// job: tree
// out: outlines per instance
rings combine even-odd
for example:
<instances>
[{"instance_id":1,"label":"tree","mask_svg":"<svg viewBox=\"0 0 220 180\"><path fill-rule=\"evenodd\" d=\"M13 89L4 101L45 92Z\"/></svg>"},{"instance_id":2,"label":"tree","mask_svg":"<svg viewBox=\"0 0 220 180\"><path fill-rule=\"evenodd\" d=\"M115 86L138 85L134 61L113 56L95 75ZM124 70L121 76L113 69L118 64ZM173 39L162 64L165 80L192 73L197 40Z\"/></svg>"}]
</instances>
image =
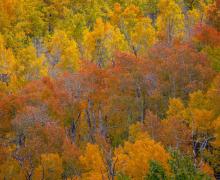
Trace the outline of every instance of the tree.
<instances>
[{"instance_id":1,"label":"tree","mask_svg":"<svg viewBox=\"0 0 220 180\"><path fill-rule=\"evenodd\" d=\"M0 172L0 177L6 179L13 179L11 180L20 179L24 179L24 175L22 174L21 169L18 162L15 160L11 158L12 159L9 159L3 163L1 164L0 169L1 169ZM10 157L9 155L8 157Z\"/></svg>"},{"instance_id":2,"label":"tree","mask_svg":"<svg viewBox=\"0 0 220 180\"><path fill-rule=\"evenodd\" d=\"M168 44L172 43L174 38L181 38L182 34L183 36L184 22L184 17L178 4L173 0L160 0L158 4L159 10L159 15L157 19L157 25L158 31L162 37L163 38L167 41Z\"/></svg>"},{"instance_id":3,"label":"tree","mask_svg":"<svg viewBox=\"0 0 220 180\"><path fill-rule=\"evenodd\" d=\"M16 22L18 10L20 9L20 4L19 0L16 0L12 1L5 1L0 3L0 10L1 8L0 13L1 11L0 15L0 19L1 25L0 32L4 31L4 28L9 28L12 24Z\"/></svg>"},{"instance_id":4,"label":"tree","mask_svg":"<svg viewBox=\"0 0 220 180\"><path fill-rule=\"evenodd\" d=\"M220 104L219 17L220 0L105 0L0 0L0 179L8 180L23 179L29 180L36 179L75 179L105 180L182 179L212 179L214 173L220 173Z\"/></svg>"},{"instance_id":5,"label":"tree","mask_svg":"<svg viewBox=\"0 0 220 180\"><path fill-rule=\"evenodd\" d=\"M52 153L50 154L42 154L41 157L41 164L36 170L35 174L37 174L32 178L35 179L42 179L53 180L57 180L61 179L61 175L63 171L62 165L62 161L61 157L57 154Z\"/></svg>"},{"instance_id":6,"label":"tree","mask_svg":"<svg viewBox=\"0 0 220 180\"><path fill-rule=\"evenodd\" d=\"M103 155L98 146L99 145L87 144L86 148L85 153L84 155L80 157L80 159L85 168L85 173L82 174L82 177L85 179L91 180L96 179L98 180L107 179L107 172L106 165L103 158Z\"/></svg>"},{"instance_id":7,"label":"tree","mask_svg":"<svg viewBox=\"0 0 220 180\"><path fill-rule=\"evenodd\" d=\"M199 154L200 154L201 158L203 158L203 154L204 150L208 147L208 145L213 138L213 133L212 133L214 117L212 110L208 110L206 105L207 101L205 99L204 95L200 92L195 92L190 95L190 98L188 112L189 117L188 118L190 124L191 132L192 130L193 150L194 158L195 162Z\"/></svg>"},{"instance_id":8,"label":"tree","mask_svg":"<svg viewBox=\"0 0 220 180\"><path fill-rule=\"evenodd\" d=\"M61 1L55 0L52 0L48 1L44 1L44 5L42 10L46 19L47 28L49 33L53 33L60 22L65 17L70 13L70 9L68 8L70 5L70 1L68 0Z\"/></svg>"},{"instance_id":9,"label":"tree","mask_svg":"<svg viewBox=\"0 0 220 180\"><path fill-rule=\"evenodd\" d=\"M148 137L147 138L144 134L140 134L134 142L135 143L129 142L125 142L123 147L120 147L115 150L115 159L117 159L116 168L118 172L121 172L131 178L140 179L144 178L147 173L148 175L150 168L150 160L154 160L160 163L166 171L169 171L169 167L167 163L169 159L169 155L163 148L160 144L155 142Z\"/></svg>"},{"instance_id":10,"label":"tree","mask_svg":"<svg viewBox=\"0 0 220 180\"><path fill-rule=\"evenodd\" d=\"M140 10L137 6L131 5L126 8L122 11L120 6L121 5L116 3L114 8L114 12L110 15L112 24L116 25L121 31L124 35L126 40L127 40L130 50L135 56L141 55L145 53L146 55L146 50L150 47L155 43L156 37L155 31L151 24L151 20L147 17L143 17L143 16Z\"/></svg>"},{"instance_id":11,"label":"tree","mask_svg":"<svg viewBox=\"0 0 220 180\"><path fill-rule=\"evenodd\" d=\"M75 145L70 142L68 138L64 143L63 146L62 158L63 162L63 170L62 177L68 179L66 178L71 178L80 177L83 169L83 167L80 160L81 152L81 150Z\"/></svg>"},{"instance_id":12,"label":"tree","mask_svg":"<svg viewBox=\"0 0 220 180\"><path fill-rule=\"evenodd\" d=\"M171 152L171 154L172 159L169 161L170 167L171 165L171 170L173 174L172 173L171 178L178 179L178 180L183 179L203 179L209 179L209 176L208 176L204 173L199 170L201 169L196 168L193 163L190 156L185 156L178 151L175 151Z\"/></svg>"},{"instance_id":13,"label":"tree","mask_svg":"<svg viewBox=\"0 0 220 180\"><path fill-rule=\"evenodd\" d=\"M179 99L170 99L168 108L167 112L167 116L166 119L162 120L161 123L161 130L159 133L160 141L162 141L162 143L168 147L172 147L172 149L179 149L184 152L189 153L190 153L191 149L190 147L191 143L191 132L188 127L187 121L185 117L185 108L181 100Z\"/></svg>"},{"instance_id":14,"label":"tree","mask_svg":"<svg viewBox=\"0 0 220 180\"><path fill-rule=\"evenodd\" d=\"M144 125L146 130L153 140L157 141L161 140L161 136L159 135L163 134L160 132L162 131L161 120L158 116L151 112L147 112L144 122Z\"/></svg>"},{"instance_id":15,"label":"tree","mask_svg":"<svg viewBox=\"0 0 220 180\"><path fill-rule=\"evenodd\" d=\"M114 61L114 53L118 50L125 50L126 48L126 43L124 39L124 36L120 33L119 29L114 27L108 23L104 23L102 19L98 18L95 23L94 30L90 33L88 30L84 32L84 40L85 54L85 58L92 61L97 63L99 65L98 66L102 67L107 64L109 64L109 61L112 62Z\"/></svg>"},{"instance_id":16,"label":"tree","mask_svg":"<svg viewBox=\"0 0 220 180\"><path fill-rule=\"evenodd\" d=\"M209 64L208 60L203 53L199 53L193 48L188 44L182 44L177 43L172 47L167 48L167 47L163 45L159 45L154 48L150 54L152 59L158 62L161 66L156 68L157 74L160 76L159 81L162 87L161 88L163 93L167 94L168 97L180 97L184 100L188 94L199 89L203 90L203 88L207 89L207 86L205 86L213 77L215 73L214 73ZM204 72L210 72L203 77ZM179 74L183 74L180 78ZM197 80L201 78L201 82ZM204 82L201 84L199 83Z\"/></svg>"},{"instance_id":17,"label":"tree","mask_svg":"<svg viewBox=\"0 0 220 180\"><path fill-rule=\"evenodd\" d=\"M19 4L18 8L19 7L17 11L21 13L20 14L19 18L17 17L16 31L17 30L25 33L25 35L35 40L39 40L40 39L46 34L47 30L47 25L44 18L44 13L42 10L44 7L44 2L37 0L33 1L27 0L23 1L24 2L20 1Z\"/></svg>"},{"instance_id":18,"label":"tree","mask_svg":"<svg viewBox=\"0 0 220 180\"><path fill-rule=\"evenodd\" d=\"M150 163L150 167L149 174L144 178L147 180L156 180L165 179L163 180L167 179L166 175L163 168L160 164L155 161L151 161Z\"/></svg>"},{"instance_id":19,"label":"tree","mask_svg":"<svg viewBox=\"0 0 220 180\"><path fill-rule=\"evenodd\" d=\"M220 67L219 60L219 55L218 57L219 51L220 42L219 37L219 30L218 32L215 28L205 25L206 26L199 27L197 28L197 32L195 35L195 42L199 49L205 53L206 53L211 64L213 69L217 71L219 71Z\"/></svg>"},{"instance_id":20,"label":"tree","mask_svg":"<svg viewBox=\"0 0 220 180\"><path fill-rule=\"evenodd\" d=\"M15 79L15 75L13 69L16 63L16 60L11 49L9 49L5 48L5 43L2 35L0 35L0 68L0 73L1 77L0 79L1 89L7 89L7 85L11 85L11 82L9 81L14 81ZM11 89L13 87L12 85Z\"/></svg>"},{"instance_id":21,"label":"tree","mask_svg":"<svg viewBox=\"0 0 220 180\"><path fill-rule=\"evenodd\" d=\"M39 123L32 123L28 125L21 127L25 128L23 131L17 127L17 141L16 148L13 153L13 158L16 159L21 166L22 168L22 172L28 180L32 179L34 177L36 168L38 167L41 160L41 156L42 154L53 153L59 153L63 152L61 151L63 143L64 136L64 132L62 128L52 123L48 123L43 126ZM22 124L25 125L25 122ZM37 117L36 114L35 117ZM23 121L25 121L24 118ZM28 120L27 118L26 121Z\"/></svg>"},{"instance_id":22,"label":"tree","mask_svg":"<svg viewBox=\"0 0 220 180\"><path fill-rule=\"evenodd\" d=\"M28 81L35 80L43 76L47 76L47 67L45 61L43 57L38 58L36 54L35 48L32 46L22 49L20 49L19 54L18 52L16 59L13 53L10 49L6 49L4 43L3 39L1 38L0 42L1 46L0 50L2 59L0 59L1 63L1 84L6 85L7 85L9 90L13 91L18 89L24 86Z\"/></svg>"},{"instance_id":23,"label":"tree","mask_svg":"<svg viewBox=\"0 0 220 180\"><path fill-rule=\"evenodd\" d=\"M55 67L63 71L75 72L78 68L79 69L80 64L79 57L79 51L76 42L72 39L70 39L64 31L56 31L46 44L47 44L48 52L47 56L48 56L49 63L51 64L53 70L54 66Z\"/></svg>"},{"instance_id":24,"label":"tree","mask_svg":"<svg viewBox=\"0 0 220 180\"><path fill-rule=\"evenodd\" d=\"M17 86L20 87L25 86L23 85L30 81L39 79L42 77L47 76L48 72L48 67L45 59L44 56L38 57L37 56L36 49L32 46L27 46L29 47L20 50L17 55L17 61L15 66L13 70L14 71L17 78Z\"/></svg>"},{"instance_id":25,"label":"tree","mask_svg":"<svg viewBox=\"0 0 220 180\"><path fill-rule=\"evenodd\" d=\"M95 23L97 19L101 18L105 20L109 19L108 18L107 16L110 10L110 7L113 2L112 1L96 0L77 0L71 3L71 5L72 9L74 13L83 14L84 18L85 18L85 22L88 29L91 30L94 28ZM110 6L109 4L110 2Z\"/></svg>"}]
</instances>

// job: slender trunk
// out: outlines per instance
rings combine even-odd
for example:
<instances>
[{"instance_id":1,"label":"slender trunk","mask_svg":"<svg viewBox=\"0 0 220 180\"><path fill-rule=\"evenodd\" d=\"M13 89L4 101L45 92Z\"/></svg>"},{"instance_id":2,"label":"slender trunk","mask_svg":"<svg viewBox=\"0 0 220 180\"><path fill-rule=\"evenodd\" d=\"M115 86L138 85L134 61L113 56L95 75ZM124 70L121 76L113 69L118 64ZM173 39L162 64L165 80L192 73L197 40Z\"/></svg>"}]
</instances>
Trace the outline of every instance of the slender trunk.
<instances>
[{"instance_id":1,"label":"slender trunk","mask_svg":"<svg viewBox=\"0 0 220 180\"><path fill-rule=\"evenodd\" d=\"M22 132L18 137L18 144L20 147L25 146L25 136Z\"/></svg>"},{"instance_id":2,"label":"slender trunk","mask_svg":"<svg viewBox=\"0 0 220 180\"><path fill-rule=\"evenodd\" d=\"M88 100L88 108L86 110L87 121L89 130L89 135L92 142L94 142L94 136L95 128L96 124L95 123L94 125L95 121L94 113L92 113L91 106L91 102L92 101Z\"/></svg>"},{"instance_id":3,"label":"slender trunk","mask_svg":"<svg viewBox=\"0 0 220 180\"><path fill-rule=\"evenodd\" d=\"M41 38L34 38L33 40L34 46L36 49L36 56L39 57L40 57L43 51L42 43L40 39Z\"/></svg>"},{"instance_id":4,"label":"slender trunk","mask_svg":"<svg viewBox=\"0 0 220 180\"><path fill-rule=\"evenodd\" d=\"M75 143L76 133L77 122L79 121L81 114L81 112L79 112L77 118L78 119L72 119L71 125L69 129L69 135L71 139L72 143Z\"/></svg>"},{"instance_id":5,"label":"slender trunk","mask_svg":"<svg viewBox=\"0 0 220 180\"><path fill-rule=\"evenodd\" d=\"M93 132L91 120L90 113L88 109L86 109L87 122L89 130L89 136L91 141L94 142Z\"/></svg>"},{"instance_id":6,"label":"slender trunk","mask_svg":"<svg viewBox=\"0 0 220 180\"><path fill-rule=\"evenodd\" d=\"M45 178L44 179L45 173L44 167L43 166L42 178L41 180L44 180Z\"/></svg>"},{"instance_id":7,"label":"slender trunk","mask_svg":"<svg viewBox=\"0 0 220 180\"><path fill-rule=\"evenodd\" d=\"M26 180L32 180L33 170L32 168L31 170L26 172L25 177Z\"/></svg>"},{"instance_id":8,"label":"slender trunk","mask_svg":"<svg viewBox=\"0 0 220 180\"><path fill-rule=\"evenodd\" d=\"M103 118L101 109L99 109L99 131L101 135L105 137L106 135L106 130L104 120Z\"/></svg>"},{"instance_id":9,"label":"slender trunk","mask_svg":"<svg viewBox=\"0 0 220 180\"><path fill-rule=\"evenodd\" d=\"M73 119L71 123L70 132L71 142L74 143L75 143L76 130L76 126L74 121Z\"/></svg>"},{"instance_id":10,"label":"slender trunk","mask_svg":"<svg viewBox=\"0 0 220 180\"><path fill-rule=\"evenodd\" d=\"M141 122L144 123L146 112L146 103L145 96L142 97L142 100L141 109L142 107L141 112Z\"/></svg>"}]
</instances>

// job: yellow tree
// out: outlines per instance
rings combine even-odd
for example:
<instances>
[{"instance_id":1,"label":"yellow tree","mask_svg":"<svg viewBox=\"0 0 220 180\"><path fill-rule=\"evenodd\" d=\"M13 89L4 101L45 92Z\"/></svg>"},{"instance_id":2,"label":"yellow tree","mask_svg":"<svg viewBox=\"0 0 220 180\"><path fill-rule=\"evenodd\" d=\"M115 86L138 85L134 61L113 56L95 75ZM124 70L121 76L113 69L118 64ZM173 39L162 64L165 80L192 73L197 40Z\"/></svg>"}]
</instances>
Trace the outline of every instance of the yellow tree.
<instances>
[{"instance_id":1,"label":"yellow tree","mask_svg":"<svg viewBox=\"0 0 220 180\"><path fill-rule=\"evenodd\" d=\"M146 53L147 48L151 47L155 42L156 40L156 35L155 30L151 24L151 20L148 18L146 17L142 19L135 24L134 29L131 33L131 44L133 51L136 56L139 54L143 54Z\"/></svg>"},{"instance_id":2,"label":"yellow tree","mask_svg":"<svg viewBox=\"0 0 220 180\"><path fill-rule=\"evenodd\" d=\"M190 99L188 103L188 106L186 110L186 118L188 121L190 130L191 130L192 147L194 159L194 163L195 165L199 165L203 162L204 158L204 152L207 148L211 141L213 141L214 125L215 115L213 109L210 108L210 104L208 102L206 95L201 92L202 91L198 91L191 94L190 95ZM198 162L199 157L200 161Z\"/></svg>"},{"instance_id":3,"label":"yellow tree","mask_svg":"<svg viewBox=\"0 0 220 180\"><path fill-rule=\"evenodd\" d=\"M180 119L183 117L183 113L185 109L185 108L181 100L182 99L176 98L171 99L169 101L169 105L167 113L167 117L170 118L168 117L172 117L174 116Z\"/></svg>"},{"instance_id":4,"label":"yellow tree","mask_svg":"<svg viewBox=\"0 0 220 180\"><path fill-rule=\"evenodd\" d=\"M102 19L98 18L94 26L94 30L90 32L87 30L85 30L84 35L85 59L91 60L95 62L101 67L105 65L109 61L113 61L114 53L118 50L126 50L127 45L124 39L124 36L121 34L119 29L109 24L111 23L104 23Z\"/></svg>"},{"instance_id":5,"label":"yellow tree","mask_svg":"<svg viewBox=\"0 0 220 180\"><path fill-rule=\"evenodd\" d=\"M22 174L19 164L17 161L11 158L11 159L1 164L0 169L0 177L4 179L9 179L14 180L19 179L23 179L25 178L24 174Z\"/></svg>"},{"instance_id":6,"label":"yellow tree","mask_svg":"<svg viewBox=\"0 0 220 180\"><path fill-rule=\"evenodd\" d=\"M189 101L187 110L188 118L190 125L193 131L200 133L211 134L212 132L213 126L213 122L215 118L215 116L212 109L210 109L206 95L201 92L202 91L198 91L191 94L190 95L190 99Z\"/></svg>"},{"instance_id":7,"label":"yellow tree","mask_svg":"<svg viewBox=\"0 0 220 180\"><path fill-rule=\"evenodd\" d=\"M49 33L53 33L57 26L61 26L58 24L62 23L62 19L63 19L69 15L70 13L70 9L68 8L70 5L70 0L61 0L63 1L57 0L50 0L48 1L44 1L42 4L42 6L44 2L43 10L42 8L42 10L46 18L46 21L48 28Z\"/></svg>"},{"instance_id":8,"label":"yellow tree","mask_svg":"<svg viewBox=\"0 0 220 180\"><path fill-rule=\"evenodd\" d=\"M10 0L6 1L1 1L0 4L0 24L1 22L0 32L4 31L6 29L4 28L8 28L11 27L12 23L16 22L18 15L17 17L17 13L21 6L20 0Z\"/></svg>"},{"instance_id":9,"label":"yellow tree","mask_svg":"<svg viewBox=\"0 0 220 180\"><path fill-rule=\"evenodd\" d=\"M71 2L72 10L74 14L80 14L85 17L86 24L89 29L93 29L95 23L98 17L99 18L107 19L107 14L109 11L109 6L108 4L113 2L102 0L75 0Z\"/></svg>"},{"instance_id":10,"label":"yellow tree","mask_svg":"<svg viewBox=\"0 0 220 180\"><path fill-rule=\"evenodd\" d=\"M33 41L37 49L37 51L40 51L38 46L43 36L46 34L47 30L46 22L44 14L42 11L44 4L41 0L33 0L35 1L27 0L10 0L8 1L0 2L0 22L1 26L0 30L4 35L8 46L12 48L14 52L21 50L19 49L30 45Z\"/></svg>"},{"instance_id":11,"label":"yellow tree","mask_svg":"<svg viewBox=\"0 0 220 180\"><path fill-rule=\"evenodd\" d=\"M48 66L46 62L45 56L37 57L36 50L33 46L28 46L28 47L21 49L17 54L17 60L15 65L13 71L16 77L17 81L18 82L15 82L17 87L21 87L28 82L32 80L36 80L42 77L47 75L48 71Z\"/></svg>"},{"instance_id":12,"label":"yellow tree","mask_svg":"<svg viewBox=\"0 0 220 180\"><path fill-rule=\"evenodd\" d=\"M15 147L14 145L6 147L5 144L6 143L2 141L0 144L0 178L3 179L9 179L13 180L20 179L24 179L24 174L22 174L21 169L18 162L14 159L12 157L13 149L14 151Z\"/></svg>"},{"instance_id":13,"label":"yellow tree","mask_svg":"<svg viewBox=\"0 0 220 180\"><path fill-rule=\"evenodd\" d=\"M120 147L115 150L115 154L116 168L117 172L119 172L131 178L136 180L140 180L144 178L149 172L150 162L152 161L156 161L161 165L162 165L166 172L169 172L169 168L168 161L170 157L169 155L161 145L161 144L155 142L154 140L150 139L146 133L141 133L141 132L137 130L140 129L140 125L141 124L133 126L130 130L130 134L134 137L134 142L128 141L125 142L123 147Z\"/></svg>"},{"instance_id":14,"label":"yellow tree","mask_svg":"<svg viewBox=\"0 0 220 180\"><path fill-rule=\"evenodd\" d=\"M20 6L19 13L20 13L18 18L16 26L16 30L20 31L24 31L26 35L32 38L39 38L43 36L47 30L46 23L44 17L44 13L42 12L42 8L44 5L44 3L40 0L33 0L35 1L29 0L19 1Z\"/></svg>"},{"instance_id":15,"label":"yellow tree","mask_svg":"<svg viewBox=\"0 0 220 180\"><path fill-rule=\"evenodd\" d=\"M42 154L41 157L41 162L39 167L37 168L36 168L34 177L32 178L37 180L40 179L55 180L59 180L63 177L61 176L63 171L62 165L62 161L61 157L57 154L52 153L50 154Z\"/></svg>"},{"instance_id":16,"label":"yellow tree","mask_svg":"<svg viewBox=\"0 0 220 180\"><path fill-rule=\"evenodd\" d=\"M11 49L7 49L5 46L5 43L2 35L0 33L0 86L1 90L7 89L8 88L6 87L11 85L11 81L15 79L15 77L13 69L16 63L16 60Z\"/></svg>"},{"instance_id":17,"label":"yellow tree","mask_svg":"<svg viewBox=\"0 0 220 180\"><path fill-rule=\"evenodd\" d=\"M100 150L98 145L91 144L87 144L86 149L84 155L80 157L81 162L85 168L85 173L82 174L82 176L83 180L99 180L108 179L107 169L102 152Z\"/></svg>"},{"instance_id":18,"label":"yellow tree","mask_svg":"<svg viewBox=\"0 0 220 180\"><path fill-rule=\"evenodd\" d=\"M160 0L158 4L159 11L160 11L159 15L157 19L157 27L159 35L166 39L168 43L171 43L174 38L181 37L184 30L184 16L179 5L174 1L176 0Z\"/></svg>"},{"instance_id":19,"label":"yellow tree","mask_svg":"<svg viewBox=\"0 0 220 180\"><path fill-rule=\"evenodd\" d=\"M188 126L187 127L187 122L185 116L185 108L181 100L182 99L174 98L169 100L169 105L166 119L162 120L161 123L161 130L159 133L160 141L165 145L168 147L172 147L174 149L179 149L188 153L191 149L190 144L191 146L191 132Z\"/></svg>"},{"instance_id":20,"label":"yellow tree","mask_svg":"<svg viewBox=\"0 0 220 180\"><path fill-rule=\"evenodd\" d=\"M79 69L80 64L79 57L79 51L76 42L72 39L69 38L67 34L63 31L59 31L59 30L54 33L54 34L48 41L46 44L48 51L47 56L52 67L55 67L63 71L68 71L73 72Z\"/></svg>"},{"instance_id":21,"label":"yellow tree","mask_svg":"<svg viewBox=\"0 0 220 180\"><path fill-rule=\"evenodd\" d=\"M152 25L151 19L147 17L144 17L141 11L137 6L131 5L126 8L123 11L122 9L120 5L121 4L116 3L114 7L114 11L110 14L111 19L111 23L119 27L121 31L124 35L128 43L130 49L132 53L134 53L137 57L139 54L143 54L146 50L148 48L155 42L156 38L155 30Z\"/></svg>"}]
</instances>

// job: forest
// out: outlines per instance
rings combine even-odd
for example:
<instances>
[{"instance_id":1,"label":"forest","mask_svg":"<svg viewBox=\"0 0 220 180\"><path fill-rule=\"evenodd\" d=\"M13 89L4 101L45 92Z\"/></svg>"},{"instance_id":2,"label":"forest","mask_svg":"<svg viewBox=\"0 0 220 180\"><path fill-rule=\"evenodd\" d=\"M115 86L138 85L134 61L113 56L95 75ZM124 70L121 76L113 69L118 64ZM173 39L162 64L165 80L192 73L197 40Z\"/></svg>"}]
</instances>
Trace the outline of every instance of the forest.
<instances>
[{"instance_id":1,"label":"forest","mask_svg":"<svg viewBox=\"0 0 220 180\"><path fill-rule=\"evenodd\" d=\"M0 0L0 180L195 180L209 180L220 179L220 0Z\"/></svg>"}]
</instances>

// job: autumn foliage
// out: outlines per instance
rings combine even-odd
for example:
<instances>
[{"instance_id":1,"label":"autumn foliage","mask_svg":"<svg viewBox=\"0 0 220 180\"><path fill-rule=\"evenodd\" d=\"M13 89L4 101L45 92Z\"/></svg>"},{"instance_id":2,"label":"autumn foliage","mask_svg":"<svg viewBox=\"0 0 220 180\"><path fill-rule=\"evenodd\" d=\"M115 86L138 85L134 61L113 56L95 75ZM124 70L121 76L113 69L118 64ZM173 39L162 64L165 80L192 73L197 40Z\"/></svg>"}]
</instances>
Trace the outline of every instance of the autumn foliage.
<instances>
[{"instance_id":1,"label":"autumn foliage","mask_svg":"<svg viewBox=\"0 0 220 180\"><path fill-rule=\"evenodd\" d=\"M201 0L190 1L160 0L122 0L118 1L90 0L48 0L6 0L0 2L0 179L9 180L37 180L41 179L52 180L132 180L183 179L213 179L219 175L220 171L220 30L219 14L220 0L205 1Z\"/></svg>"}]
</instances>

